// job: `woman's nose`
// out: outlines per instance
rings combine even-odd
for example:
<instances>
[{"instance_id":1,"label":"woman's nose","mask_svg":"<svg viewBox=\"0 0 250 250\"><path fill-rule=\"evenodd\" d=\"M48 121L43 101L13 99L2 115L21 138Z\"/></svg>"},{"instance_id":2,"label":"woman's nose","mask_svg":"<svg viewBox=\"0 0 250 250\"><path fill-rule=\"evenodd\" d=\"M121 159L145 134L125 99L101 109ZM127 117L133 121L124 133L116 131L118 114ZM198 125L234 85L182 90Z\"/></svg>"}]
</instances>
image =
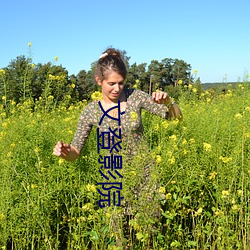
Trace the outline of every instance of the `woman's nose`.
<instances>
[{"instance_id":1,"label":"woman's nose","mask_svg":"<svg viewBox=\"0 0 250 250\"><path fill-rule=\"evenodd\" d=\"M115 84L114 86L114 90L117 92L119 92L119 88L120 90L119 85L120 84Z\"/></svg>"}]
</instances>

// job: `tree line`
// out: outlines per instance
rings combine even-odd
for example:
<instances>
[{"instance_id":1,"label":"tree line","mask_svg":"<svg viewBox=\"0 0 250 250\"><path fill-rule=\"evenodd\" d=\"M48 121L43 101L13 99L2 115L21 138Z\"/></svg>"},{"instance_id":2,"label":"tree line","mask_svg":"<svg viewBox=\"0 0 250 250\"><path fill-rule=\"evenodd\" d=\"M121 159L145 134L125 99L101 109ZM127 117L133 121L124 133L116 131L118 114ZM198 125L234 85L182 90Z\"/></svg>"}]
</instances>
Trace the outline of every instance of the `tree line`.
<instances>
[{"instance_id":1,"label":"tree line","mask_svg":"<svg viewBox=\"0 0 250 250\"><path fill-rule=\"evenodd\" d=\"M94 76L94 68L95 62L92 63L90 70L80 70L77 75L69 75L67 69L60 65L56 65L54 61L43 64L40 63L36 64L33 63L31 57L26 57L22 55L11 61L8 66L0 70L0 94L5 102L12 100L18 103L28 99L37 100L40 98L45 98L52 97L59 102L65 99L65 97L69 97L73 103L84 100L90 100L91 94L95 91L99 90L99 86L95 83ZM183 87L190 84L200 82L199 78L196 80L191 71L191 65L182 60L169 58L166 58L160 61L154 60L148 65L146 63L136 64L138 63L129 64L130 57L127 56L125 50L123 53L128 70L128 76L126 83L126 87L135 87L149 93L158 89L165 91L168 86L174 87L181 83Z\"/></svg>"}]
</instances>

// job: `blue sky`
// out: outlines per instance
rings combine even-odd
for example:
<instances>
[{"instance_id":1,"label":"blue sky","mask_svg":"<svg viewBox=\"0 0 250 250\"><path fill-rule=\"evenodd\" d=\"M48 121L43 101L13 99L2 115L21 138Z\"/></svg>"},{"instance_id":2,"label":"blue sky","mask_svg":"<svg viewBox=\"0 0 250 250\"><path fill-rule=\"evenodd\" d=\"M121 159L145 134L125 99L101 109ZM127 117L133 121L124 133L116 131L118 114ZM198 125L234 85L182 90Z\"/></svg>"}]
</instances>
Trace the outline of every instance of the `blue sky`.
<instances>
[{"instance_id":1,"label":"blue sky","mask_svg":"<svg viewBox=\"0 0 250 250\"><path fill-rule=\"evenodd\" d=\"M110 46L126 51L131 63L145 63L150 64L151 60L156 60L160 61L165 58L181 59L190 64L193 70L198 70L198 75L203 83L208 82L235 81L242 80L244 76L250 73L250 0L211 0L207 1L189 0L176 1L162 0L128 0L124 1L110 0L73 0L69 1L57 0L30 1L26 0L9 0L1 2L0 13L0 21L2 29L0 43L0 68L6 67L12 60L21 55L29 56L28 42L32 43L31 51L33 63L46 63L54 60L54 56L58 56L57 64L66 68L70 74L77 74L81 69L89 70L91 63L95 61L106 48Z\"/></svg>"}]
</instances>

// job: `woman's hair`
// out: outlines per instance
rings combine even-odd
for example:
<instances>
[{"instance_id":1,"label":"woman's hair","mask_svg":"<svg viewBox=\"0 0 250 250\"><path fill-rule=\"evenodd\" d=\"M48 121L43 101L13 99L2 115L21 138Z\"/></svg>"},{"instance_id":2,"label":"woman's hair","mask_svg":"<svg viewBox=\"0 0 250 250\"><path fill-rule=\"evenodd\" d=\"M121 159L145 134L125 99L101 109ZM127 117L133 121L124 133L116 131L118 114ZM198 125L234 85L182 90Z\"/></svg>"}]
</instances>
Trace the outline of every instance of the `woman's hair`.
<instances>
[{"instance_id":1,"label":"woman's hair","mask_svg":"<svg viewBox=\"0 0 250 250\"><path fill-rule=\"evenodd\" d=\"M114 71L121 75L124 79L125 81L127 74L127 70L122 54L119 50L112 48L108 48L107 50L103 52L96 64L95 67L95 76L98 76L100 79L102 81L107 78L108 74L110 71Z\"/></svg>"}]
</instances>

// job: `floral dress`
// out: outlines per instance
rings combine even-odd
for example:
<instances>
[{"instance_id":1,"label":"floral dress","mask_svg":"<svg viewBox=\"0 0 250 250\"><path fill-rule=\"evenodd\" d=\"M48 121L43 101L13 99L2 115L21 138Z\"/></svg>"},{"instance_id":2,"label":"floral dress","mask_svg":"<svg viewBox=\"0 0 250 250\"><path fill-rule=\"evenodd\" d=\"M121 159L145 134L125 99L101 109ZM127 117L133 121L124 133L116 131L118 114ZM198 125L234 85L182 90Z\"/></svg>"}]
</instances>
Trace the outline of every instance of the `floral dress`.
<instances>
[{"instance_id":1,"label":"floral dress","mask_svg":"<svg viewBox=\"0 0 250 250\"><path fill-rule=\"evenodd\" d=\"M117 121L112 119L107 116L104 117L100 126L99 123L103 115L103 112L100 107L97 101L93 101L87 105L81 114L78 124L78 127L73 140L72 145L80 152L84 145L90 133L93 126L99 128L99 131L105 132L109 132L111 127L113 131L116 128L121 128L122 142L125 146L126 150L126 154L136 154L136 150L140 144L140 143L143 138L143 128L141 112L143 108L150 112L163 118L167 119L169 118L169 114L167 106L163 104L158 104L153 101L150 95L142 91L134 89L124 89L126 97L126 106L125 113L120 116L120 127Z\"/></svg>"}]
</instances>

